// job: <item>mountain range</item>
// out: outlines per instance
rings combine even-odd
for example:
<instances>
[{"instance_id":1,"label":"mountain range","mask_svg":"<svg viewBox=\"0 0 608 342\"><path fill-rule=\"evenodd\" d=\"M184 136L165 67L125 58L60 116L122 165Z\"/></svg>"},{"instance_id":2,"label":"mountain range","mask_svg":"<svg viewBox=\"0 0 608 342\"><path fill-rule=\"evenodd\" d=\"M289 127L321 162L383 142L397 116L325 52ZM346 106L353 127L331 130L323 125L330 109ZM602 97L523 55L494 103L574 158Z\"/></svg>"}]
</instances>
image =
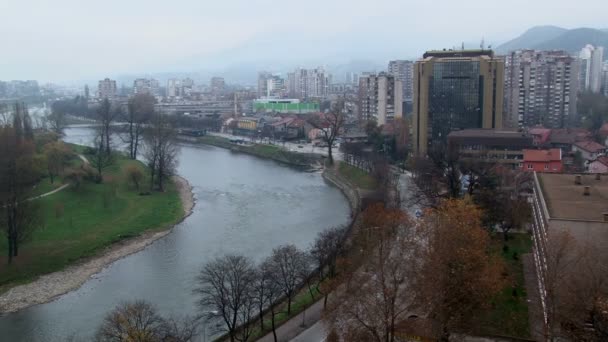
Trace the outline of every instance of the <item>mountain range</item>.
<instances>
[{"instance_id":1,"label":"mountain range","mask_svg":"<svg viewBox=\"0 0 608 342\"><path fill-rule=\"evenodd\" d=\"M555 26L537 26L528 30L521 35L511 40L500 45L495 49L498 54L505 54L518 49L563 50L576 55L585 45L590 44L597 46L602 46L608 49L608 29L581 28L567 29ZM608 57L607 52L604 57Z\"/></svg>"}]
</instances>

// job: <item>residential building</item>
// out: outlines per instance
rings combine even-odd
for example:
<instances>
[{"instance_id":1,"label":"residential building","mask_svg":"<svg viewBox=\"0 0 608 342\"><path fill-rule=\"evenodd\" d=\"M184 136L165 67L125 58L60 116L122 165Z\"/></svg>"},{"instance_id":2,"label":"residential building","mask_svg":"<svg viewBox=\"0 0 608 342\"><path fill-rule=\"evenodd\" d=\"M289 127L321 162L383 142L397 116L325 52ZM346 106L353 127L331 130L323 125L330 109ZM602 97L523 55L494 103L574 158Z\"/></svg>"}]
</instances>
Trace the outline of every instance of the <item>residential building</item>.
<instances>
[{"instance_id":1,"label":"residential building","mask_svg":"<svg viewBox=\"0 0 608 342\"><path fill-rule=\"evenodd\" d=\"M186 78L181 81L181 89L180 94L181 92L181 96L190 96L194 90L194 85L195 87L194 80L193 80L189 78Z\"/></svg>"},{"instance_id":2,"label":"residential building","mask_svg":"<svg viewBox=\"0 0 608 342\"><path fill-rule=\"evenodd\" d=\"M548 278L548 265L547 260L551 260L551 255L555 255L551 248L556 245L549 243L550 239L561 232L567 232L574 240L588 251L596 254L589 256L597 260L606 260L608 240L608 208L605 201L608 196L608 177L602 177L598 179L592 175L557 174L547 173L534 173L532 209L533 222L532 226L533 256L540 296L540 300L546 328L550 329L552 324L551 317L548 313L552 298L548 296L547 287L556 284L547 284ZM560 255L566 260L570 255Z\"/></svg>"},{"instance_id":3,"label":"residential building","mask_svg":"<svg viewBox=\"0 0 608 342\"><path fill-rule=\"evenodd\" d=\"M153 79L139 78L134 81L133 88L133 94L142 94L144 93L154 95L159 95L160 89L160 84L158 80Z\"/></svg>"},{"instance_id":4,"label":"residential building","mask_svg":"<svg viewBox=\"0 0 608 342\"><path fill-rule=\"evenodd\" d=\"M460 160L472 160L500 164L514 170L520 169L524 158L524 149L529 149L533 147L533 140L532 136L521 132L490 129L463 129L465 130L453 131L448 135L448 146L458 151Z\"/></svg>"},{"instance_id":5,"label":"residential building","mask_svg":"<svg viewBox=\"0 0 608 342\"><path fill-rule=\"evenodd\" d=\"M98 98L103 99L113 99L117 96L117 92L116 81L108 78L103 79L105 80L100 80L98 84Z\"/></svg>"},{"instance_id":6,"label":"residential building","mask_svg":"<svg viewBox=\"0 0 608 342\"><path fill-rule=\"evenodd\" d=\"M505 101L504 126L511 128L530 127L540 125L549 128L562 128L575 121L578 86L578 75L579 61L563 51L518 50L505 57Z\"/></svg>"},{"instance_id":7,"label":"residential building","mask_svg":"<svg viewBox=\"0 0 608 342\"><path fill-rule=\"evenodd\" d=\"M586 140L584 141L575 142L573 146L573 152L580 152L582 157L586 161L591 161L595 160L600 156L606 155L606 146L603 145L591 140Z\"/></svg>"},{"instance_id":8,"label":"residential building","mask_svg":"<svg viewBox=\"0 0 608 342\"><path fill-rule=\"evenodd\" d=\"M210 82L211 92L215 94L219 94L224 92L225 86L225 82L224 78L220 77L212 77Z\"/></svg>"},{"instance_id":9,"label":"residential building","mask_svg":"<svg viewBox=\"0 0 608 342\"><path fill-rule=\"evenodd\" d=\"M283 97L285 93L285 80L278 75L263 71L258 74L258 98L262 98Z\"/></svg>"},{"instance_id":10,"label":"residential building","mask_svg":"<svg viewBox=\"0 0 608 342\"><path fill-rule=\"evenodd\" d=\"M579 83L581 91L589 91L595 93L599 93L602 87L603 66L604 60L603 54L604 52L604 47L594 47L593 45L587 44L581 51L579 55L581 67L580 68L580 76Z\"/></svg>"},{"instance_id":11,"label":"residential building","mask_svg":"<svg viewBox=\"0 0 608 342\"><path fill-rule=\"evenodd\" d=\"M588 172L591 173L599 173L604 174L608 173L608 156L602 156L600 157L599 157L595 160L589 163L588 168Z\"/></svg>"},{"instance_id":12,"label":"residential building","mask_svg":"<svg viewBox=\"0 0 608 342\"><path fill-rule=\"evenodd\" d=\"M549 146L553 148L559 148L565 153L569 153L573 151L573 147L575 143L592 139L592 134L585 129L581 128L565 128L563 129L552 129L549 139Z\"/></svg>"},{"instance_id":13,"label":"residential building","mask_svg":"<svg viewBox=\"0 0 608 342\"><path fill-rule=\"evenodd\" d=\"M429 148L434 144L445 144L449 133L454 130L473 128L502 128L504 73L504 61L494 57L493 50L462 50L460 51L430 51L425 53L422 59L416 62L414 66L413 125L413 150L416 155L426 155Z\"/></svg>"},{"instance_id":14,"label":"residential building","mask_svg":"<svg viewBox=\"0 0 608 342\"><path fill-rule=\"evenodd\" d=\"M178 97L182 95L181 90L181 81L177 79L169 79L167 82L167 88L166 93L167 91L167 97Z\"/></svg>"},{"instance_id":15,"label":"residential building","mask_svg":"<svg viewBox=\"0 0 608 342\"><path fill-rule=\"evenodd\" d=\"M90 91L88 85L85 84L84 91L84 95L85 99L87 99L88 100L90 96Z\"/></svg>"},{"instance_id":16,"label":"residential building","mask_svg":"<svg viewBox=\"0 0 608 342\"><path fill-rule=\"evenodd\" d=\"M345 83L355 86L356 85L358 85L358 79L359 77L357 73L353 72L347 72L345 76Z\"/></svg>"},{"instance_id":17,"label":"residential building","mask_svg":"<svg viewBox=\"0 0 608 342\"><path fill-rule=\"evenodd\" d=\"M563 171L563 166L562 153L561 149L551 149L545 150L529 149L525 149L523 155L522 171L536 172L559 173Z\"/></svg>"},{"instance_id":18,"label":"residential building","mask_svg":"<svg viewBox=\"0 0 608 342\"><path fill-rule=\"evenodd\" d=\"M533 141L533 145L536 146L544 146L549 143L549 141L551 133L551 129L548 129L540 127L535 127L533 128L528 130L528 134L532 135Z\"/></svg>"},{"instance_id":19,"label":"residential building","mask_svg":"<svg viewBox=\"0 0 608 342\"><path fill-rule=\"evenodd\" d=\"M608 96L608 62L604 62L602 74L602 88L604 96Z\"/></svg>"},{"instance_id":20,"label":"residential building","mask_svg":"<svg viewBox=\"0 0 608 342\"><path fill-rule=\"evenodd\" d=\"M392 61L389 61L388 68L388 72L397 78L402 83L403 101L412 103L413 99L413 76L414 62L406 60L396 60Z\"/></svg>"},{"instance_id":21,"label":"residential building","mask_svg":"<svg viewBox=\"0 0 608 342\"><path fill-rule=\"evenodd\" d=\"M286 86L287 92L290 97L302 99L317 98L321 99L328 97L331 80L331 75L325 71L323 67L319 67L314 69L305 69L297 68L294 72L288 73L288 77Z\"/></svg>"},{"instance_id":22,"label":"residential building","mask_svg":"<svg viewBox=\"0 0 608 342\"><path fill-rule=\"evenodd\" d=\"M359 92L358 96L359 104L358 108L359 112L359 119L362 121L375 120L378 125L383 125L403 116L403 99L402 84L396 76L383 72L378 74L372 73L363 74L359 78Z\"/></svg>"}]
</instances>

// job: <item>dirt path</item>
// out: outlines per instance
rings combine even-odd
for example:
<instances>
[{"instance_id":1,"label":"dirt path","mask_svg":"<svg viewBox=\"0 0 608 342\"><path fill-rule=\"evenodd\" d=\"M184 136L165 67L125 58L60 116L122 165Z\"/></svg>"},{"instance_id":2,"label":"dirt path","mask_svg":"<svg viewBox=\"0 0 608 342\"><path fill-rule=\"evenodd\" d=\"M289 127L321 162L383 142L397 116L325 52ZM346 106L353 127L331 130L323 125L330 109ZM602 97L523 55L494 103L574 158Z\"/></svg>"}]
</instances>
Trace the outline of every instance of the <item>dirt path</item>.
<instances>
[{"instance_id":1,"label":"dirt path","mask_svg":"<svg viewBox=\"0 0 608 342\"><path fill-rule=\"evenodd\" d=\"M51 191L38 196L33 197L25 200L25 201L29 201L45 197L56 193L63 190L71 185L68 183L63 185L58 188Z\"/></svg>"},{"instance_id":2,"label":"dirt path","mask_svg":"<svg viewBox=\"0 0 608 342\"><path fill-rule=\"evenodd\" d=\"M34 305L48 302L63 294L78 288L92 276L110 264L120 259L143 249L154 241L163 237L170 233L172 229L167 229L160 232L148 232L134 238L125 240L115 243L97 256L68 267L64 270L44 275L30 283L14 287L0 296L0 313L14 312ZM178 188L184 211L184 218L190 215L194 206L192 188L186 180L177 176L173 178Z\"/></svg>"}]
</instances>

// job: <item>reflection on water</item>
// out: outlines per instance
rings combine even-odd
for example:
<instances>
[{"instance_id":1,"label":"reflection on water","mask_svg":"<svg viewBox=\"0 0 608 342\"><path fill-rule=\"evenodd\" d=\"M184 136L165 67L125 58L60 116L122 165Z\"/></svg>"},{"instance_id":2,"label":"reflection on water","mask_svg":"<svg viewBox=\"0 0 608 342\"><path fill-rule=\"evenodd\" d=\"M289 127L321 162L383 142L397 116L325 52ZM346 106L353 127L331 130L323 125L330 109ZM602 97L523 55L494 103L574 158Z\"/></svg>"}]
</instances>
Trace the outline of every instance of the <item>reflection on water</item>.
<instances>
[{"instance_id":1,"label":"reflection on water","mask_svg":"<svg viewBox=\"0 0 608 342\"><path fill-rule=\"evenodd\" d=\"M202 265L212 258L227 253L239 253L259 260L270 254L272 248L285 243L293 243L302 248L307 248L318 232L330 226L346 223L348 216L348 204L338 190L327 185L318 173L305 173L272 162L241 154L234 154L226 150L204 146L183 146L180 158L179 173L191 183L196 201L194 212L170 234L140 252L115 262L88 281L79 289L69 293L50 303L37 306L0 318L0 341L63 341L73 334L87 341L105 314L121 301L136 299L149 299L164 314L181 315L194 313L195 297L192 293L195 278ZM91 141L91 130L84 128L66 129L66 141L83 144Z\"/></svg>"}]
</instances>

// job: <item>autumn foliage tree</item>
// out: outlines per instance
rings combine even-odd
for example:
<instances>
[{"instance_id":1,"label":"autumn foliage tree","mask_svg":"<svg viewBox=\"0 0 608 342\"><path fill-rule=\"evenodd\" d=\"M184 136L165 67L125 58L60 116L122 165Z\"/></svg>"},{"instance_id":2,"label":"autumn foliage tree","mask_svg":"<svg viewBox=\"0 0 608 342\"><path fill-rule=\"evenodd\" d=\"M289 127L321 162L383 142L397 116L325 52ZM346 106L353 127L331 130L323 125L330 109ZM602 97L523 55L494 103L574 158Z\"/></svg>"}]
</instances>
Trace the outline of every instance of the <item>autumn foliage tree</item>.
<instances>
[{"instance_id":1,"label":"autumn foliage tree","mask_svg":"<svg viewBox=\"0 0 608 342\"><path fill-rule=\"evenodd\" d=\"M468 200L451 199L443 201L437 208L428 212L422 224L426 241L421 258L423 263L417 290L422 297L429 318L435 322L440 329L437 333L445 340L449 339L450 332L457 328L465 331L469 328L470 320L478 310L490 305L492 298L506 286L505 266L500 256L489 253L490 237L487 230L483 228L481 221L481 210Z\"/></svg>"}]
</instances>

